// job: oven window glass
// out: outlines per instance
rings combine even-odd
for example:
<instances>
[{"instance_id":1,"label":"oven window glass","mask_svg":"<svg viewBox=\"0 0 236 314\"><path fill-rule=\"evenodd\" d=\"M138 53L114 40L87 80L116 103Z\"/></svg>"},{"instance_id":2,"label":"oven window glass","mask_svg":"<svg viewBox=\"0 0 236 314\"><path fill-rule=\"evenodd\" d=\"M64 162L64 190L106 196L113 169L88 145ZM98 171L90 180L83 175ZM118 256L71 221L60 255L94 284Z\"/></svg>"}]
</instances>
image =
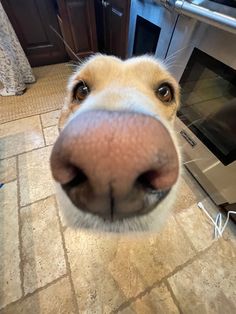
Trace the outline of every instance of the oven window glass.
<instances>
[{"instance_id":1,"label":"oven window glass","mask_svg":"<svg viewBox=\"0 0 236 314\"><path fill-rule=\"evenodd\" d=\"M135 56L144 54L149 53L155 54L156 49L161 29L161 28L140 16L137 16L136 24L135 35L133 50L133 55L136 55Z\"/></svg>"},{"instance_id":2,"label":"oven window glass","mask_svg":"<svg viewBox=\"0 0 236 314\"><path fill-rule=\"evenodd\" d=\"M181 78L180 83L182 90L182 97L180 110L178 112L178 116L223 164L227 165L236 160L236 71L219 61L196 48L195 47L184 72Z\"/></svg>"}]
</instances>

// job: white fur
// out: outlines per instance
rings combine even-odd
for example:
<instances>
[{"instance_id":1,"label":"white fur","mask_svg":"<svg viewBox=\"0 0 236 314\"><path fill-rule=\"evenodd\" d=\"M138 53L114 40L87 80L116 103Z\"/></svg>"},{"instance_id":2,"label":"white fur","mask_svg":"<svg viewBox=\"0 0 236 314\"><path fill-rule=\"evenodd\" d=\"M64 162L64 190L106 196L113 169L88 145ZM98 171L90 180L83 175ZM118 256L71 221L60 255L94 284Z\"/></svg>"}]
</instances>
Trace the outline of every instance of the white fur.
<instances>
[{"instance_id":1,"label":"white fur","mask_svg":"<svg viewBox=\"0 0 236 314\"><path fill-rule=\"evenodd\" d=\"M173 206L176 196L179 184L179 178L166 197L158 204L156 208L147 214L112 222L106 221L102 218L96 215L81 211L71 201L57 182L56 186L60 210L65 223L74 228L96 229L100 231L121 233L130 232L139 232L150 231L158 232L162 227L167 218L170 211ZM93 92L85 99L80 107L73 114L72 112L66 123L67 124L83 112L100 109L109 110L124 111L135 112L151 116L160 121L168 130L176 148L180 163L180 155L177 140L173 130L172 122L165 119L161 119L161 112L158 111L157 105L151 96L145 93L134 86L129 86L119 85L119 81L113 82L112 80L107 87L99 91ZM150 57L141 57L126 61L126 63L130 63L148 60L156 64L156 60ZM71 91L79 71L77 71L71 78L68 85L68 90ZM159 65L160 69L164 71L164 65ZM88 62L92 61L94 57L91 57ZM114 58L118 62L122 62L118 59ZM154 196L148 195L149 199Z\"/></svg>"},{"instance_id":2,"label":"white fur","mask_svg":"<svg viewBox=\"0 0 236 314\"><path fill-rule=\"evenodd\" d=\"M175 201L179 183L179 179L172 188L171 192L168 194L154 210L144 215L125 219L118 221L110 222L112 221L106 221L102 218L96 215L84 212L76 207L67 196L63 190L60 184L56 183L56 190L57 196L59 203L59 207L61 215L63 219L64 224L76 229L78 228L83 229L93 229L102 232L128 233L131 232L159 232L162 228Z\"/></svg>"}]
</instances>

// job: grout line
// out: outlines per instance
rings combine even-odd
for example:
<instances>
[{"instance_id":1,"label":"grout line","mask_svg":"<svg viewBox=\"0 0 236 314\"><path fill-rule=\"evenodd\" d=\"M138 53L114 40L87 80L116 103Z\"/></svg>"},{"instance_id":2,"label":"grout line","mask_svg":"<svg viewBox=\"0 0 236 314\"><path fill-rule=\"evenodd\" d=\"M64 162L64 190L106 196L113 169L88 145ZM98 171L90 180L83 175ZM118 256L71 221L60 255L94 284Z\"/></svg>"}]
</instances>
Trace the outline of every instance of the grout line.
<instances>
[{"instance_id":1,"label":"grout line","mask_svg":"<svg viewBox=\"0 0 236 314\"><path fill-rule=\"evenodd\" d=\"M43 286L36 289L35 291L27 293L25 296L26 298L31 296L38 292L39 292L46 289L51 286L53 285L62 279L67 277L68 276L66 272L65 274L62 275L50 282Z\"/></svg>"},{"instance_id":2,"label":"grout line","mask_svg":"<svg viewBox=\"0 0 236 314\"><path fill-rule=\"evenodd\" d=\"M68 276L67 274L63 274L63 275L57 278L49 283L48 283L42 287L37 288L37 289L32 292L28 293L15 301L12 302L8 304L4 307L0 309L0 314L1 312L2 311L6 310L10 307L29 298L30 297L39 292L46 289L55 284L62 279L67 277ZM5 312L2 312L3 313Z\"/></svg>"},{"instance_id":3,"label":"grout line","mask_svg":"<svg viewBox=\"0 0 236 314\"><path fill-rule=\"evenodd\" d=\"M39 115L40 124L41 128L41 130L43 137L44 142L44 146L46 146L46 140L43 126L42 122L41 115Z\"/></svg>"},{"instance_id":4,"label":"grout line","mask_svg":"<svg viewBox=\"0 0 236 314\"><path fill-rule=\"evenodd\" d=\"M52 144L46 144L45 147L53 146L55 143L55 142Z\"/></svg>"},{"instance_id":5,"label":"grout line","mask_svg":"<svg viewBox=\"0 0 236 314\"><path fill-rule=\"evenodd\" d=\"M31 203L25 204L27 205L20 206L20 209L24 209L26 207L31 206L38 203L42 201L44 201L56 195L54 194L56 193L50 195L35 201Z\"/></svg>"},{"instance_id":6,"label":"grout line","mask_svg":"<svg viewBox=\"0 0 236 314\"><path fill-rule=\"evenodd\" d=\"M70 265L68 257L67 252L64 235L63 231L63 227L61 221L59 213L59 207L57 201L56 196L54 196L54 200L56 208L57 216L59 223L59 228L61 235L62 242L64 253L64 255L66 263L66 267L68 274L69 279L71 286L73 301L76 311L76 313L79 313L79 307L77 301L74 284L72 278Z\"/></svg>"},{"instance_id":7,"label":"grout line","mask_svg":"<svg viewBox=\"0 0 236 314\"><path fill-rule=\"evenodd\" d=\"M148 287L135 296L130 298L124 302L117 308L110 312L112 313L109 314L114 314L118 313L123 310L125 309L133 303L139 299L150 293L152 289L153 289L159 286L164 282L164 278L162 278L162 279L156 282L152 285Z\"/></svg>"},{"instance_id":8,"label":"grout line","mask_svg":"<svg viewBox=\"0 0 236 314\"><path fill-rule=\"evenodd\" d=\"M174 303L179 311L180 314L183 314L183 312L179 303L179 302L176 297L174 293L168 280L166 280L168 279L164 280L164 283L171 296Z\"/></svg>"},{"instance_id":9,"label":"grout line","mask_svg":"<svg viewBox=\"0 0 236 314\"><path fill-rule=\"evenodd\" d=\"M18 212L18 231L19 249L19 254L20 260L19 264L20 276L21 287L22 295L23 297L25 293L24 288L24 280L23 261L23 251L22 236L21 238L22 232L22 228L20 210L21 209L20 204L20 191L19 172L19 161L17 156L16 158L16 174L17 190L17 194Z\"/></svg>"},{"instance_id":10,"label":"grout line","mask_svg":"<svg viewBox=\"0 0 236 314\"><path fill-rule=\"evenodd\" d=\"M216 243L217 242L213 242L210 246L203 250L198 252L198 254L194 256L184 263L180 265L177 266L173 271L169 273L160 280L159 280L150 286L145 289L135 296L130 298L126 301L122 303L119 307L112 311L111 314L119 313L120 311L125 309L130 305L147 294L151 292L151 290L159 286L163 283L165 283L166 285L167 280L178 272L182 270L186 267L191 264L210 250Z\"/></svg>"},{"instance_id":11,"label":"grout line","mask_svg":"<svg viewBox=\"0 0 236 314\"><path fill-rule=\"evenodd\" d=\"M44 114L52 112L59 110L61 110L63 106L64 102L62 105L62 106L56 109L51 110L39 113L26 116L24 116L20 118L12 119L4 122L0 122L0 125L3 125L14 121L18 121L19 120L28 118L33 117Z\"/></svg>"},{"instance_id":12,"label":"grout line","mask_svg":"<svg viewBox=\"0 0 236 314\"><path fill-rule=\"evenodd\" d=\"M30 150L20 153L10 156L9 156L5 158L0 159L0 161L1 161L14 157L20 156L25 154L28 153L41 149L45 147L46 146L42 146L35 148L31 150ZM52 145L47 145L47 147L51 146L51 147L54 145L50 144Z\"/></svg>"},{"instance_id":13,"label":"grout line","mask_svg":"<svg viewBox=\"0 0 236 314\"><path fill-rule=\"evenodd\" d=\"M47 129L48 128L57 126L59 124L55 123L57 124L51 124L44 127L43 128L43 129Z\"/></svg>"},{"instance_id":14,"label":"grout line","mask_svg":"<svg viewBox=\"0 0 236 314\"><path fill-rule=\"evenodd\" d=\"M198 251L198 253L191 258L189 260L182 264L177 266L174 270L165 276L164 278L168 279L169 278L176 274L178 272L182 270L187 266L191 264L199 258L200 258L210 250L216 243L217 242L213 242L211 245L204 249L200 251Z\"/></svg>"},{"instance_id":15,"label":"grout line","mask_svg":"<svg viewBox=\"0 0 236 314\"><path fill-rule=\"evenodd\" d=\"M15 177L15 178L8 181L1 181L1 183L5 184L3 185L10 183L15 182L13 181L17 181L17 177Z\"/></svg>"}]
</instances>

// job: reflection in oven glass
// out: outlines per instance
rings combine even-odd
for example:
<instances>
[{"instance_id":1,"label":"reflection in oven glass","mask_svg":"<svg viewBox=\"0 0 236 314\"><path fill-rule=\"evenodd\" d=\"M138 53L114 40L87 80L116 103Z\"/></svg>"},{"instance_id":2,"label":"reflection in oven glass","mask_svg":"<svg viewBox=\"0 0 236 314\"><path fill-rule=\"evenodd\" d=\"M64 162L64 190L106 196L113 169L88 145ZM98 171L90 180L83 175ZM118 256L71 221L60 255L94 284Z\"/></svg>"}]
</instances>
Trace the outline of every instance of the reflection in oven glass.
<instances>
[{"instance_id":1,"label":"reflection in oven glass","mask_svg":"<svg viewBox=\"0 0 236 314\"><path fill-rule=\"evenodd\" d=\"M232 162L236 159L236 71L217 60L211 57L199 50L195 48L181 79L180 84L182 88L182 104L178 113L179 118L190 128L211 151L226 165Z\"/></svg>"}]
</instances>

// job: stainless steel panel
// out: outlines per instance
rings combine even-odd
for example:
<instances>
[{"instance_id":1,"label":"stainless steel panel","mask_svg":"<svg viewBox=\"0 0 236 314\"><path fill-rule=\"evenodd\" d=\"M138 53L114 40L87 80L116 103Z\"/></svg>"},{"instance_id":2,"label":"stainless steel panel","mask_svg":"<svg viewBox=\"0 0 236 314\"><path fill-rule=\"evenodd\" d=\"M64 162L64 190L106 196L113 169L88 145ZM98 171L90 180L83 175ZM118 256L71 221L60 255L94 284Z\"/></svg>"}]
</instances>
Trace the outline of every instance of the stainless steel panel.
<instances>
[{"instance_id":1,"label":"stainless steel panel","mask_svg":"<svg viewBox=\"0 0 236 314\"><path fill-rule=\"evenodd\" d=\"M137 16L138 15L158 26L162 29L161 30L158 42L156 49L155 55L157 58L164 59L166 55L174 28L178 14L174 12L167 11L162 5L155 4L154 1L149 1L133 0L131 3L130 16L129 33L128 52L128 56L131 57L133 52L133 48L135 36L135 31Z\"/></svg>"},{"instance_id":2,"label":"stainless steel panel","mask_svg":"<svg viewBox=\"0 0 236 314\"><path fill-rule=\"evenodd\" d=\"M176 9L179 14L182 14L193 18L199 21L201 21L227 31L236 34L236 18L232 16L213 10L198 4L194 4L194 3L183 0L177 0L174 4L175 11Z\"/></svg>"},{"instance_id":3,"label":"stainless steel panel","mask_svg":"<svg viewBox=\"0 0 236 314\"><path fill-rule=\"evenodd\" d=\"M186 66L194 48L197 48L236 70L236 60L235 56L236 46L236 35L219 29L185 16L180 16L178 20L170 46L167 58L167 63L170 63L169 69L173 73L177 80L180 80ZM230 165L224 166L190 130L187 126L177 119L176 123L177 127L179 140L185 154L186 165L192 173L217 204L227 203L231 204L236 202L236 162L231 163ZM183 129L196 145L192 146L179 134Z\"/></svg>"}]
</instances>

